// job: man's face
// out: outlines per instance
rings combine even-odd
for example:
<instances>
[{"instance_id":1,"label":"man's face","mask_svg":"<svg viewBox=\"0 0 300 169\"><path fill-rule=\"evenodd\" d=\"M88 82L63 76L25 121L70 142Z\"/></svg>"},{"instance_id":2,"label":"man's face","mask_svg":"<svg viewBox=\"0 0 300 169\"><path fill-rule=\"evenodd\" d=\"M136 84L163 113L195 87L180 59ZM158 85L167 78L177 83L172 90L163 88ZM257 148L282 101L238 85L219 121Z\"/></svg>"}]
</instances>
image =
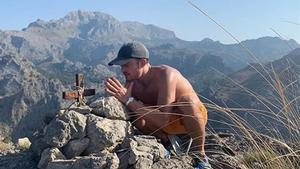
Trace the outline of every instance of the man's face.
<instances>
[{"instance_id":1,"label":"man's face","mask_svg":"<svg viewBox=\"0 0 300 169\"><path fill-rule=\"evenodd\" d=\"M135 80L139 78L140 67L139 64L139 60L135 59L129 59L131 60L127 63L123 65L121 65L121 69L125 77L126 81L130 81Z\"/></svg>"}]
</instances>

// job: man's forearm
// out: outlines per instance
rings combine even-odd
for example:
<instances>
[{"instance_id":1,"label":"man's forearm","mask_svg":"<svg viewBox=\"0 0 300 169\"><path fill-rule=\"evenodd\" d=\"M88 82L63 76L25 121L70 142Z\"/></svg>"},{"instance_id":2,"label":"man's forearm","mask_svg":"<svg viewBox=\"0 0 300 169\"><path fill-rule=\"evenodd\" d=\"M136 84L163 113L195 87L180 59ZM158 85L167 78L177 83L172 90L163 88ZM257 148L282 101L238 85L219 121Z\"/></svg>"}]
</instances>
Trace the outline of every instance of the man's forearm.
<instances>
[{"instance_id":1,"label":"man's forearm","mask_svg":"<svg viewBox=\"0 0 300 169\"><path fill-rule=\"evenodd\" d=\"M140 109L144 107L144 104L142 102L135 100L134 100L128 104L127 107L128 109L134 112L135 112Z\"/></svg>"}]
</instances>

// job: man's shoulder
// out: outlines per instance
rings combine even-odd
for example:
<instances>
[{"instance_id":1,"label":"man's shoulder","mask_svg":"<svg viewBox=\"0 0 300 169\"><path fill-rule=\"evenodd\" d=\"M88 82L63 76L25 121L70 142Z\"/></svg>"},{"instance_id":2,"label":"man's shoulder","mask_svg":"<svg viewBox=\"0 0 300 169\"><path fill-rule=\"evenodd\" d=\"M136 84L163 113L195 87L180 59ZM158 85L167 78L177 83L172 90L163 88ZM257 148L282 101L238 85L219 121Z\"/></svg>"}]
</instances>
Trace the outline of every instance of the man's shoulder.
<instances>
[{"instance_id":1,"label":"man's shoulder","mask_svg":"<svg viewBox=\"0 0 300 169\"><path fill-rule=\"evenodd\" d=\"M180 72L176 69L170 66L166 65L159 65L161 66L156 66L155 68L156 70L154 75L157 80L161 82L162 81L168 80L168 81L170 80L174 82L174 80L175 80L181 77L182 76ZM156 78L160 77L159 78L159 79Z\"/></svg>"},{"instance_id":2,"label":"man's shoulder","mask_svg":"<svg viewBox=\"0 0 300 169\"><path fill-rule=\"evenodd\" d=\"M156 68L158 72L163 73L171 73L171 72L175 73L179 73L179 71L175 68L168 65L158 65L160 66L155 66L155 68Z\"/></svg>"}]
</instances>

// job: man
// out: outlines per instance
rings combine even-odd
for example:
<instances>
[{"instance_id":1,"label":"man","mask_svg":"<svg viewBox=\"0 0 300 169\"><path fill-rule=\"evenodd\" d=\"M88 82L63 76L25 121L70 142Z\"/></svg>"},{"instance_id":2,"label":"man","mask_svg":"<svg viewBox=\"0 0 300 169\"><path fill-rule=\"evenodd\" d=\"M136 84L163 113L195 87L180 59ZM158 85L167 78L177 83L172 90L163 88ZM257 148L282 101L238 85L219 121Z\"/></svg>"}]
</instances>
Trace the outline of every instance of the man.
<instances>
[{"instance_id":1,"label":"man","mask_svg":"<svg viewBox=\"0 0 300 169\"><path fill-rule=\"evenodd\" d=\"M167 65L155 66L151 66L149 62L149 53L146 47L141 42L131 42L123 45L120 49L116 58L109 63L109 65L120 65L126 80L126 83L124 87L115 77L108 78L105 84L106 86L106 92L115 97L121 102L125 104L129 110L133 112L133 124L141 131L145 134L150 134L159 138L164 142L168 142L168 135L177 134L189 134L193 141L193 146L197 148L198 155L203 158L205 157L204 147L205 135L205 127L207 120L207 110L199 99L188 80L183 77L179 71ZM202 168L206 167L210 164L201 162Z\"/></svg>"}]
</instances>

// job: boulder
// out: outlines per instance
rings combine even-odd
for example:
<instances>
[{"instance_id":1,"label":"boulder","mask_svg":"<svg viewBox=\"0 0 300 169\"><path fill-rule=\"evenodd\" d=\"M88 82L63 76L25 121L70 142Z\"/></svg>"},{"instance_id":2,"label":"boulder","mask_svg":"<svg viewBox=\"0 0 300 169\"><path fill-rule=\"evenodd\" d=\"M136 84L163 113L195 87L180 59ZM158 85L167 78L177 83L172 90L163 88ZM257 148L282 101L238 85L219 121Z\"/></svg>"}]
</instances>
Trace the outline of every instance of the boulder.
<instances>
[{"instance_id":1,"label":"boulder","mask_svg":"<svg viewBox=\"0 0 300 169\"><path fill-rule=\"evenodd\" d=\"M67 144L70 139L82 138L85 137L86 133L85 131L86 123L87 118L83 115L79 113L72 110L59 115L54 119L46 126L45 134L44 137L47 143L48 144L54 147L62 147Z\"/></svg>"},{"instance_id":2,"label":"boulder","mask_svg":"<svg viewBox=\"0 0 300 169\"><path fill-rule=\"evenodd\" d=\"M66 157L66 158L70 159L76 157L74 156L78 156L83 153L84 150L88 147L89 143L89 138L83 138L81 139L77 139L69 141L69 143L65 146L64 146L62 151L63 153Z\"/></svg>"},{"instance_id":3,"label":"boulder","mask_svg":"<svg viewBox=\"0 0 300 169\"><path fill-rule=\"evenodd\" d=\"M119 156L121 163L122 168L132 165L136 168L151 168L152 164L164 158L165 154L165 149L162 144L158 143L155 137L151 136L141 135L137 136L132 137L134 138L128 138L124 141L122 145L122 149L127 150L127 151L120 153Z\"/></svg>"},{"instance_id":4,"label":"boulder","mask_svg":"<svg viewBox=\"0 0 300 169\"><path fill-rule=\"evenodd\" d=\"M120 120L113 120L105 118L94 116L96 115L89 115L88 117L87 136L90 140L90 143L86 150L85 154L88 154L106 149L108 150L112 150L117 147L117 146L123 142L124 138L130 136L132 133L132 127L130 123L126 121Z\"/></svg>"},{"instance_id":5,"label":"boulder","mask_svg":"<svg viewBox=\"0 0 300 169\"><path fill-rule=\"evenodd\" d=\"M99 116L110 119L127 120L129 120L129 117L127 112L127 108L120 102L114 97L110 96L112 97L103 97L97 100L90 104L90 106L92 109L92 113Z\"/></svg>"},{"instance_id":6,"label":"boulder","mask_svg":"<svg viewBox=\"0 0 300 169\"><path fill-rule=\"evenodd\" d=\"M22 138L18 139L17 143L17 147L20 149L25 150L30 148L31 144L30 140L26 137L24 138Z\"/></svg>"},{"instance_id":7,"label":"boulder","mask_svg":"<svg viewBox=\"0 0 300 169\"><path fill-rule=\"evenodd\" d=\"M38 168L43 169L47 167L49 162L53 161L57 159L66 159L64 155L62 154L58 148L48 148L44 150L41 155L41 158L38 164Z\"/></svg>"},{"instance_id":8,"label":"boulder","mask_svg":"<svg viewBox=\"0 0 300 169\"><path fill-rule=\"evenodd\" d=\"M81 138L85 137L86 133L85 130L87 117L85 115L81 114L80 113L73 110L71 110L59 116L58 118L65 122L69 124L71 132L71 139Z\"/></svg>"},{"instance_id":9,"label":"boulder","mask_svg":"<svg viewBox=\"0 0 300 169\"><path fill-rule=\"evenodd\" d=\"M71 110L77 112L81 114L85 114L83 115L88 114L92 111L92 108L86 105L84 106L77 107L76 105L72 105L69 109L70 112Z\"/></svg>"},{"instance_id":10,"label":"boulder","mask_svg":"<svg viewBox=\"0 0 300 169\"><path fill-rule=\"evenodd\" d=\"M45 140L47 144L53 147L62 147L68 143L68 142L71 138L71 132L70 125L67 123L57 118L55 118L55 119L51 121L49 125L46 126L46 131L44 136L44 140Z\"/></svg>"}]
</instances>

